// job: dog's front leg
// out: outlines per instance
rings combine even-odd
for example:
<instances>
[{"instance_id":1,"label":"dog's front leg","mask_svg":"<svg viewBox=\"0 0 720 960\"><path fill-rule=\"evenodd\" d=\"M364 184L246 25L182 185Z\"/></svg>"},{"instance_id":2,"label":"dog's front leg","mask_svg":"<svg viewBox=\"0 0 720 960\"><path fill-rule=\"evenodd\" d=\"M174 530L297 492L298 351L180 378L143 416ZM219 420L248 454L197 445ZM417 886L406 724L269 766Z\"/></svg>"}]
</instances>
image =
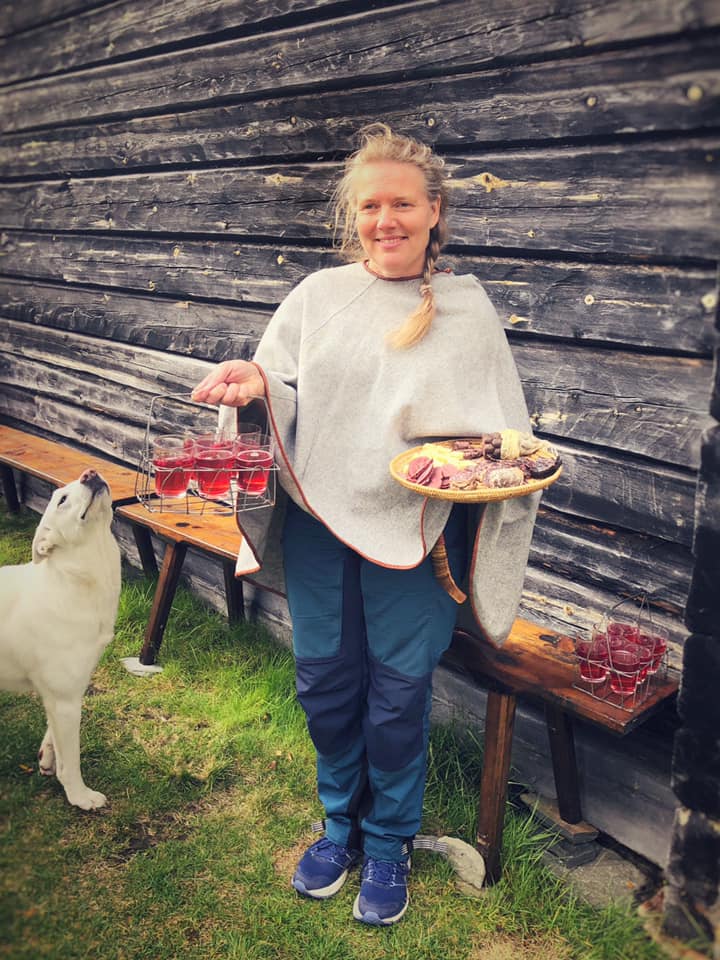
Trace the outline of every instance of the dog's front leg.
<instances>
[{"instance_id":1,"label":"dog's front leg","mask_svg":"<svg viewBox=\"0 0 720 960\"><path fill-rule=\"evenodd\" d=\"M48 727L38 751L38 756L39 772L45 776L53 776L56 772L55 752L50 728Z\"/></svg>"},{"instance_id":2,"label":"dog's front leg","mask_svg":"<svg viewBox=\"0 0 720 960\"><path fill-rule=\"evenodd\" d=\"M87 787L82 778L80 766L80 734L81 703L72 703L56 699L53 703L45 702L51 736L55 751L56 773L65 790L68 801L72 804L86 810L95 809L105 805L107 801L105 795Z\"/></svg>"}]
</instances>

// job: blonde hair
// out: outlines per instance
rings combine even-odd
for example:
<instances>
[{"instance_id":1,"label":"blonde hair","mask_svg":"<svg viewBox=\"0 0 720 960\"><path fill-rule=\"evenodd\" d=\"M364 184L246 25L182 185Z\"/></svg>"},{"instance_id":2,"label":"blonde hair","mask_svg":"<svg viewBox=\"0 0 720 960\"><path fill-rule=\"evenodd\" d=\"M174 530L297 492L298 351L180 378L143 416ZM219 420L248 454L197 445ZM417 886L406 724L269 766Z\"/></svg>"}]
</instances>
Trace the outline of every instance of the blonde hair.
<instances>
[{"instance_id":1,"label":"blonde hair","mask_svg":"<svg viewBox=\"0 0 720 960\"><path fill-rule=\"evenodd\" d=\"M362 260L365 256L356 228L356 207L355 174L366 163L387 161L413 164L423 175L429 202L440 201L438 222L430 231L420 289L421 302L400 327L388 336L388 342L395 348L409 347L419 342L428 332L436 311L432 279L434 268L447 235L447 223L446 214L448 197L443 160L434 154L431 148L411 138L395 133L385 123L373 123L359 130L360 146L345 162L344 174L334 192L336 249L348 260Z\"/></svg>"}]
</instances>

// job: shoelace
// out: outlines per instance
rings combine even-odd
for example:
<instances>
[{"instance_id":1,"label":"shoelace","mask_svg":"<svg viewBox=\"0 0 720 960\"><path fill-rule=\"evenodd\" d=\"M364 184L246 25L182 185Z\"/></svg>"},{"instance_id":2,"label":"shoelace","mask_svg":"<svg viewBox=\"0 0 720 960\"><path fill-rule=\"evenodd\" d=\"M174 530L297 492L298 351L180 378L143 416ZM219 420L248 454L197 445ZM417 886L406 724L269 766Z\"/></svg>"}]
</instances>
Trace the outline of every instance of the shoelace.
<instances>
[{"instance_id":1,"label":"shoelace","mask_svg":"<svg viewBox=\"0 0 720 960\"><path fill-rule=\"evenodd\" d=\"M332 860L336 862L341 862L349 859L349 854L346 848L337 844L328 838L323 838L316 843L314 853L321 853L324 857Z\"/></svg>"},{"instance_id":2,"label":"shoelace","mask_svg":"<svg viewBox=\"0 0 720 960\"><path fill-rule=\"evenodd\" d=\"M389 886L393 886L404 882L407 874L407 865L403 862L385 861L370 859L367 862L363 871L363 878L382 884Z\"/></svg>"}]
</instances>

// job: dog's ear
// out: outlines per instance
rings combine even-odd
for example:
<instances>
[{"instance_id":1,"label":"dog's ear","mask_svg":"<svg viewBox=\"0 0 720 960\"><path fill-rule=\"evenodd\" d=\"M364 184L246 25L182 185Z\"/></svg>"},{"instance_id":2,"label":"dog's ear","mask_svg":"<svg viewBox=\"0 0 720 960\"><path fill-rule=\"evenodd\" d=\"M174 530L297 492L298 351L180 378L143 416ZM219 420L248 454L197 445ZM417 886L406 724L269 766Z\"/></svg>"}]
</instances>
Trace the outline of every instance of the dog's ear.
<instances>
[{"instance_id":1,"label":"dog's ear","mask_svg":"<svg viewBox=\"0 0 720 960\"><path fill-rule=\"evenodd\" d=\"M32 544L32 559L33 563L39 563L49 555L57 544L57 540L51 527L41 523L38 527L35 533Z\"/></svg>"}]
</instances>

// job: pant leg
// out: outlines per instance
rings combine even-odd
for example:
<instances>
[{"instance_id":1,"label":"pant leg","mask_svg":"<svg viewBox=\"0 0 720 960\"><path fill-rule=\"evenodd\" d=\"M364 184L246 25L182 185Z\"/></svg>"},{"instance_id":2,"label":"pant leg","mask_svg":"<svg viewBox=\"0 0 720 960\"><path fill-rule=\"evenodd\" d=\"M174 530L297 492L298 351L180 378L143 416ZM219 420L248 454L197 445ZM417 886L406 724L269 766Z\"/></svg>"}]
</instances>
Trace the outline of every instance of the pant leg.
<instances>
[{"instance_id":1,"label":"pant leg","mask_svg":"<svg viewBox=\"0 0 720 960\"><path fill-rule=\"evenodd\" d=\"M298 698L306 714L309 733L317 752L317 780L319 797L325 809L326 835L336 843L360 847L357 812L363 804L367 782L367 766L362 714L367 684L366 643L359 578L360 558L336 539L323 525L293 504L289 504L283 534L283 549L288 600L292 621Z\"/></svg>"},{"instance_id":2,"label":"pant leg","mask_svg":"<svg viewBox=\"0 0 720 960\"><path fill-rule=\"evenodd\" d=\"M390 570L367 562L362 566L361 577L368 644L368 702L363 721L372 803L361 823L365 853L375 858L393 860L401 858L405 841L413 837L420 828L425 783L433 671L450 642L457 615L457 605L436 581L429 558L413 570ZM467 559L466 533L464 510L455 507L445 532L449 561L455 580L462 580Z\"/></svg>"}]
</instances>

